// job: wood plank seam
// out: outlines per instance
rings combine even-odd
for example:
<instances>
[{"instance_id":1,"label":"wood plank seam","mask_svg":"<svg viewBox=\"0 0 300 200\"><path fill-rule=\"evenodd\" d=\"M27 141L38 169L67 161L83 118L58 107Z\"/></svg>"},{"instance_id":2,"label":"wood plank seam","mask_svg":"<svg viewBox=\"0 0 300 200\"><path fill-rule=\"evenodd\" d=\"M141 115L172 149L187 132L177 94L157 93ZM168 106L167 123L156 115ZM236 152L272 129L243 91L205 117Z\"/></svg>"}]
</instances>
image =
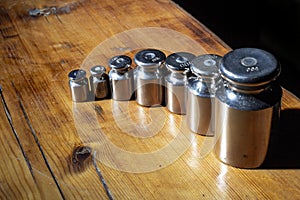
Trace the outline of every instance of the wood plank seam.
<instances>
[{"instance_id":1,"label":"wood plank seam","mask_svg":"<svg viewBox=\"0 0 300 200\"><path fill-rule=\"evenodd\" d=\"M93 156L92 154L92 159L93 165L100 180L104 188L109 199L109 200L113 200L114 199L109 188L108 187L104 178L100 169L97 165L96 160L95 162L96 152L95 150Z\"/></svg>"},{"instance_id":2,"label":"wood plank seam","mask_svg":"<svg viewBox=\"0 0 300 200\"><path fill-rule=\"evenodd\" d=\"M31 133L34 138L35 141L38 147L43 159L51 175L63 200L65 200L66 199L63 192L55 175L47 159L43 149L41 145L33 127L28 116L26 111L24 107L21 99L20 94L13 82L11 82L17 96L18 102L28 126L29 126L30 130Z\"/></svg>"},{"instance_id":3,"label":"wood plank seam","mask_svg":"<svg viewBox=\"0 0 300 200\"><path fill-rule=\"evenodd\" d=\"M36 182L35 176L34 176L31 164L29 158L28 160L28 156L26 154L22 144L20 141L18 134L16 131L16 129L14 127L11 115L9 111L9 109L6 103L2 90L2 86L0 84L0 92L2 104L5 112L5 114L9 123L15 138L21 151L24 158L28 167L32 177L35 182Z\"/></svg>"}]
</instances>

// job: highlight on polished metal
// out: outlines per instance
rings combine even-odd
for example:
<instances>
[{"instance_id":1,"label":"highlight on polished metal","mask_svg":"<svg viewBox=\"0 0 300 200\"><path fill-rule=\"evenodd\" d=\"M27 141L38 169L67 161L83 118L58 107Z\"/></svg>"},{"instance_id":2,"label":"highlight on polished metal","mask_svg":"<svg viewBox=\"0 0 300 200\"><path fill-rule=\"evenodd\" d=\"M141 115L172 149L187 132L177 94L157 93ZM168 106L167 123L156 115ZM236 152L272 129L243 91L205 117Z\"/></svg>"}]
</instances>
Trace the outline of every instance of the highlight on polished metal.
<instances>
[{"instance_id":1,"label":"highlight on polished metal","mask_svg":"<svg viewBox=\"0 0 300 200\"><path fill-rule=\"evenodd\" d=\"M216 91L216 134L217 142L215 146L214 152L217 158L223 162L232 166L242 168L257 168L262 164L266 156L271 133L276 133L279 116L282 93L282 90L277 80L280 73L280 66L275 57L270 53L260 49L252 48L242 48L233 50L224 55L220 65L220 71L225 84Z\"/></svg>"},{"instance_id":2,"label":"highlight on polished metal","mask_svg":"<svg viewBox=\"0 0 300 200\"><path fill-rule=\"evenodd\" d=\"M200 153L197 159L203 159L213 148L210 142L205 142L210 139L205 139L200 145L194 141L196 135L187 128L183 115L177 115L167 111L165 107L155 105L161 102L161 95L151 95L156 100L149 104L141 100L142 104L151 106L142 106L133 99L122 101L111 99L82 103L73 102L73 117L77 133L85 145L91 146L97 152L95 160L102 163L107 166L117 170L133 173L144 173L159 170L175 162L192 145L191 151L196 150ZM144 54L145 58L150 59L150 66L143 66L149 61L143 63L131 64L130 70L143 81L145 77L149 78L147 69L154 68L159 65L159 72L166 76L166 68L163 62L167 58L163 56L159 57L156 50L162 51L165 55L169 55L175 52L189 52L195 55L206 54L205 50L198 42L183 34L170 29L147 27L130 30L117 34L96 46L94 50L86 57L81 66L85 70L90 69L91 66L102 65L106 67L106 69L119 71L109 67L109 60L117 55L125 55L132 58L141 51L147 49L152 51ZM124 140L130 141L131 146L126 146L122 145ZM144 65L139 69L144 70L139 74L137 65ZM117 90L119 95L128 90ZM152 78L153 83L157 84L158 79ZM149 89L145 94L149 93L153 94L153 91ZM157 74L150 70L150 75ZM138 86L143 85L140 80ZM135 61L142 60L138 57ZM125 85L120 83L123 81L118 81L118 84ZM164 81L161 75L160 80ZM157 88L162 88L156 84Z\"/></svg>"}]
</instances>

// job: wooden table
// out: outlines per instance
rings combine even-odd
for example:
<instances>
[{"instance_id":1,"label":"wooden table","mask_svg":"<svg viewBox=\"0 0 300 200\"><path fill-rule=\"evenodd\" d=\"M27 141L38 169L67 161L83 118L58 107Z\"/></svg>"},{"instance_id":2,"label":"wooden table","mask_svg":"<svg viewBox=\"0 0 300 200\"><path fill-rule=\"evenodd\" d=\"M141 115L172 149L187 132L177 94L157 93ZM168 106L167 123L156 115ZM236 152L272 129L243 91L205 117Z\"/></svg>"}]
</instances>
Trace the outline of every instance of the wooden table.
<instances>
[{"instance_id":1,"label":"wooden table","mask_svg":"<svg viewBox=\"0 0 300 200\"><path fill-rule=\"evenodd\" d=\"M212 53L223 55L231 49L208 29L170 0L147 0L143 1L131 0L106 0L50 1L8 1L0 3L0 32L1 68L0 83L2 87L2 102L0 108L1 121L0 126L0 153L2 160L0 164L0 199L170 199L300 199L300 158L299 135L300 101L285 89L282 100L281 127L279 133L271 138L270 151L264 165L258 169L239 169L221 163L212 153L213 139L190 132L185 124L185 117L168 112L165 107L145 108L137 105L135 101L125 102L117 102L110 99L83 103L75 103L71 101L67 75L72 69L81 68L88 70L93 65L99 64L107 67L107 61L112 56L123 53L131 56L138 50L149 47L159 48L167 54L177 51L187 51L197 54ZM29 9L51 7L56 7L56 13L51 9L45 10L37 16L29 16Z\"/></svg>"}]
</instances>

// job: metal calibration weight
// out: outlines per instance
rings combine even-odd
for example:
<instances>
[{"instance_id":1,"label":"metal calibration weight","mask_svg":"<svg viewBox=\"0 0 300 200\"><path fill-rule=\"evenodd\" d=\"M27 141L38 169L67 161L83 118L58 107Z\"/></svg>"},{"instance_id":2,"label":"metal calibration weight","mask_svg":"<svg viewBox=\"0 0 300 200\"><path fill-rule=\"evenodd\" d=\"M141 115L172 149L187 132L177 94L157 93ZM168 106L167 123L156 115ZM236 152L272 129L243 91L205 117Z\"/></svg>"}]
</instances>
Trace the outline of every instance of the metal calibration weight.
<instances>
[{"instance_id":1,"label":"metal calibration weight","mask_svg":"<svg viewBox=\"0 0 300 200\"><path fill-rule=\"evenodd\" d=\"M89 94L89 85L88 80L86 77L86 71L82 69L75 69L68 73L70 92L71 90L72 101L77 102L83 102L88 100Z\"/></svg>"},{"instance_id":2,"label":"metal calibration weight","mask_svg":"<svg viewBox=\"0 0 300 200\"><path fill-rule=\"evenodd\" d=\"M169 111L173 113L180 114L186 114L186 104L187 92L186 87L187 75L190 71L191 60L196 57L195 55L187 52L177 52L172 54L171 54L166 58L165 65L170 72L165 78L165 90L166 88L165 96L166 106Z\"/></svg>"},{"instance_id":3,"label":"metal calibration weight","mask_svg":"<svg viewBox=\"0 0 300 200\"><path fill-rule=\"evenodd\" d=\"M215 106L216 118L216 125L215 136L217 141L214 150L216 157L223 162L232 166L242 168L255 168L260 166L264 161L267 151L271 132L276 130L276 126L279 116L282 93L282 89L276 80L280 73L280 66L273 55L263 50L254 48L241 48L229 52L223 56L220 66L220 72L224 81L223 87L218 88L216 92L216 102Z\"/></svg>"},{"instance_id":4,"label":"metal calibration weight","mask_svg":"<svg viewBox=\"0 0 300 200\"><path fill-rule=\"evenodd\" d=\"M103 99L108 97L109 95L109 78L107 74L104 72L106 72L106 68L103 66L93 66L90 70L91 75L90 78L91 96L94 97L90 99Z\"/></svg>"},{"instance_id":5,"label":"metal calibration weight","mask_svg":"<svg viewBox=\"0 0 300 200\"><path fill-rule=\"evenodd\" d=\"M214 124L215 116L214 106L215 92L217 88L221 83L221 78L219 72L218 65L222 57L218 55L212 54L203 54L193 59L191 63L191 70L194 75L188 79L187 83L188 93L187 98L187 102L186 121L188 126L192 131L201 135L210 136L214 136Z\"/></svg>"},{"instance_id":6,"label":"metal calibration weight","mask_svg":"<svg viewBox=\"0 0 300 200\"><path fill-rule=\"evenodd\" d=\"M163 104L164 100L163 73L162 75L161 66L166 58L165 54L161 51L156 49L145 49L135 53L134 60L137 65L136 78L136 101L139 105L146 106L158 106Z\"/></svg>"},{"instance_id":7,"label":"metal calibration weight","mask_svg":"<svg viewBox=\"0 0 300 200\"><path fill-rule=\"evenodd\" d=\"M111 69L109 73L110 82L111 86L111 93L112 99L122 101L130 100L134 95L134 71L135 70L131 69L132 59L129 57L125 55L119 55L111 58L109 62L109 65Z\"/></svg>"}]
</instances>

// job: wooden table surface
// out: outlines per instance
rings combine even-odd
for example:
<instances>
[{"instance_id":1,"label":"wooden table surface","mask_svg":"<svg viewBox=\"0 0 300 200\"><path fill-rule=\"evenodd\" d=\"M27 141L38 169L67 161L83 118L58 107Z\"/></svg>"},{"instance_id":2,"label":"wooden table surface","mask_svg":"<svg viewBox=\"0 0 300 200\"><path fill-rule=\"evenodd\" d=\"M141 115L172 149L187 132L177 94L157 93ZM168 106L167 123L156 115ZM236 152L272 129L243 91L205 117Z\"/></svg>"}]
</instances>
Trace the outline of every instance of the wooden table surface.
<instances>
[{"instance_id":1,"label":"wooden table surface","mask_svg":"<svg viewBox=\"0 0 300 200\"><path fill-rule=\"evenodd\" d=\"M0 153L2 161L0 165L0 199L300 199L300 148L299 141L300 101L292 94L284 89L280 126L280 131L271 137L270 150L263 166L258 169L239 169L221 163L211 151L214 143L213 138L201 136L189 131L185 124L185 117L168 112L165 107L147 108L139 106L134 101L124 102L117 102L110 99L83 103L75 103L71 101L67 74L75 68L87 69L97 64L106 66L109 58L118 54L133 56L136 51L148 47L158 48L168 54L178 51L187 51L198 55L206 53L224 54L231 49L208 29L173 2L169 0L120 0L30 1L0 1L0 49L1 53L0 62L1 69L0 82L2 87L0 113ZM44 10L39 16L29 16L29 9L50 7L56 7L56 15L53 9Z\"/></svg>"}]
</instances>

